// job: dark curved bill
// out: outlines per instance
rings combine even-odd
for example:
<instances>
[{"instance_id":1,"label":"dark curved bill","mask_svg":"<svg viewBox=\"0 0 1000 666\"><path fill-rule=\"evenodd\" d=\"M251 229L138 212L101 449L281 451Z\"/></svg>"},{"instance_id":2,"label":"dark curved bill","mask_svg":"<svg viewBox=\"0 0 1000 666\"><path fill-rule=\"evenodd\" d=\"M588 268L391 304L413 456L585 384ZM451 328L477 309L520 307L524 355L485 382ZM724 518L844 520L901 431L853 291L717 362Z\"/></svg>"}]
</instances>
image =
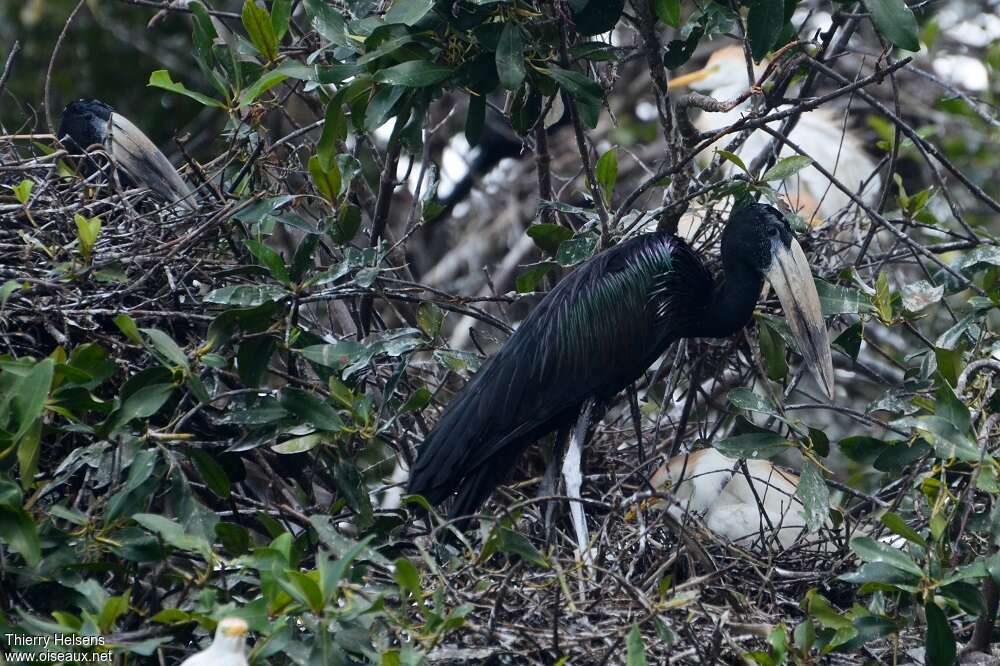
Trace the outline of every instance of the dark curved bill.
<instances>
[{"instance_id":1,"label":"dark curved bill","mask_svg":"<svg viewBox=\"0 0 1000 666\"><path fill-rule=\"evenodd\" d=\"M167 158L143 132L125 117L117 113L112 113L110 127L110 150L115 160L135 179L144 184L167 200L181 205L191 211L197 209L193 193Z\"/></svg>"},{"instance_id":2,"label":"dark curved bill","mask_svg":"<svg viewBox=\"0 0 1000 666\"><path fill-rule=\"evenodd\" d=\"M780 241L774 241L771 266L765 275L777 295L803 358L827 396L832 399L834 395L834 376L829 335L823 318L818 295L806 257L799 243L793 237L788 248Z\"/></svg>"}]
</instances>

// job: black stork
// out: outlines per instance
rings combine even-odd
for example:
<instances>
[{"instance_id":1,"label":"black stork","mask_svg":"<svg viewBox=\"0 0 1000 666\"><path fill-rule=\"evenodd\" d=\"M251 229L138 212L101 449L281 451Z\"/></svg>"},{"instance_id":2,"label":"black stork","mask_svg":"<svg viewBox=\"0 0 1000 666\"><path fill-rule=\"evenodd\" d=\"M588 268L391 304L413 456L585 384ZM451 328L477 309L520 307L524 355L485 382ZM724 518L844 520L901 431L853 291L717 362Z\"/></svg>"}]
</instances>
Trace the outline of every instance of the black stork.
<instances>
[{"instance_id":1,"label":"black stork","mask_svg":"<svg viewBox=\"0 0 1000 666\"><path fill-rule=\"evenodd\" d=\"M178 204L193 212L197 206L191 190L167 158L137 126L103 102L92 99L80 99L67 105L62 114L58 138L72 154L83 155L94 145L100 145L134 182L143 184L169 202ZM93 165L85 161L80 169L86 174L94 172Z\"/></svg>"},{"instance_id":2,"label":"black stork","mask_svg":"<svg viewBox=\"0 0 1000 666\"><path fill-rule=\"evenodd\" d=\"M607 401L640 377L672 343L682 338L729 337L749 324L765 280L774 287L802 356L826 394L832 398L834 381L829 339L807 259L783 215L771 205L751 204L734 209L723 231L721 253L724 276L716 282L695 252L682 239L665 232L647 233L625 241L591 258L553 288L494 356L449 404L432 432L426 437L411 471L408 492L421 495L436 505L454 496L449 515L453 518L472 515L513 468L519 456L531 443L556 430L567 428L596 401ZM573 513L579 539L582 529Z\"/></svg>"}]
</instances>

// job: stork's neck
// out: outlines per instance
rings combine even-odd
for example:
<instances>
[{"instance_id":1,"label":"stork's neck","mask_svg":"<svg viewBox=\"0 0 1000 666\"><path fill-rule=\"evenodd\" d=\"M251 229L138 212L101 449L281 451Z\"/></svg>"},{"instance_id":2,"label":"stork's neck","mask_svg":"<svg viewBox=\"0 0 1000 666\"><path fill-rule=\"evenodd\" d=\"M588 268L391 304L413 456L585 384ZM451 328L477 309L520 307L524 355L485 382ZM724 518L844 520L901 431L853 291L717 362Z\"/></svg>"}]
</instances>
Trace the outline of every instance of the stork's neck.
<instances>
[{"instance_id":1,"label":"stork's neck","mask_svg":"<svg viewBox=\"0 0 1000 666\"><path fill-rule=\"evenodd\" d=\"M713 292L711 300L697 325L696 337L728 337L737 332L749 323L763 286L763 279L759 273L742 262L736 261L724 262L724 274Z\"/></svg>"}]
</instances>

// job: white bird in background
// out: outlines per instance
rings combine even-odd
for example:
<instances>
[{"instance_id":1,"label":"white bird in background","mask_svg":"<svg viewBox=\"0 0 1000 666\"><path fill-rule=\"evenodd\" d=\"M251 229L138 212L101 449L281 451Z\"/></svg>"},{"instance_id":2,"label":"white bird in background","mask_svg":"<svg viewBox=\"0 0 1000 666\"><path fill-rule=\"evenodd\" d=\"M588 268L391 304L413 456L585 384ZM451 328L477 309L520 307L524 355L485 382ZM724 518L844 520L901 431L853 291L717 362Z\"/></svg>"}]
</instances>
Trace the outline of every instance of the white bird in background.
<instances>
[{"instance_id":1,"label":"white bird in background","mask_svg":"<svg viewBox=\"0 0 1000 666\"><path fill-rule=\"evenodd\" d=\"M649 508L669 511L679 521L688 513L700 516L707 528L727 539L741 545L751 545L762 537L767 541L775 534L782 548L787 550L807 529L802 515L803 505L795 495L800 480L797 476L778 468L766 460L746 459L747 470L753 482L752 488L737 460L723 455L713 448L706 449L676 456L658 469L649 482L657 492L671 492L675 501L669 505L665 500L655 501Z\"/></svg>"},{"instance_id":2,"label":"white bird in background","mask_svg":"<svg viewBox=\"0 0 1000 666\"><path fill-rule=\"evenodd\" d=\"M880 191L881 179L875 171L877 166L864 151L860 139L846 128L845 116L825 107L802 113L788 138L853 192L860 192L865 203L872 203ZM667 83L671 89L687 86L707 94L719 101L731 100L749 89L744 53L741 47L731 46L714 51L703 69L673 79ZM784 182L782 187L793 210L807 220L814 218L826 220L852 203L850 197L835 186L814 167L806 167ZM701 132L710 132L733 124L747 112L752 101L748 100L728 112L701 112L693 122ZM764 132L755 130L737 152L747 166L768 147L772 137ZM783 158L798 154L783 144L778 157ZM736 135L727 135L711 147L722 148ZM755 77L759 77L766 68L766 61L755 67ZM770 129L779 130L782 120L767 124ZM727 162L726 169L730 172L735 166Z\"/></svg>"},{"instance_id":3,"label":"white bird in background","mask_svg":"<svg viewBox=\"0 0 1000 666\"><path fill-rule=\"evenodd\" d=\"M219 622L212 644L206 649L193 655L181 663L181 666L249 666L245 653L245 645L248 628L247 624L242 618L228 617Z\"/></svg>"}]
</instances>

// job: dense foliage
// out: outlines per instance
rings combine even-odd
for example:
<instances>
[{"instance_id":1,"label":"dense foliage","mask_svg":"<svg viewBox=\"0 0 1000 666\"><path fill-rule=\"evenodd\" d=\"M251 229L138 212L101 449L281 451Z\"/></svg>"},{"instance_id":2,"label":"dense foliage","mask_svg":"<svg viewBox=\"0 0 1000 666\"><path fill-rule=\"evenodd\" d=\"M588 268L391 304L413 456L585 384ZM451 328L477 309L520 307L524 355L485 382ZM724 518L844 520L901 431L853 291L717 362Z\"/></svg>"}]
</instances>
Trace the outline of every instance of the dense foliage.
<instances>
[{"instance_id":1,"label":"dense foliage","mask_svg":"<svg viewBox=\"0 0 1000 666\"><path fill-rule=\"evenodd\" d=\"M23 138L30 100L3 99L0 183L0 575L0 633L101 635L121 663L172 663L202 646L221 617L243 616L253 632L251 663L659 663L669 655L709 663L719 656L768 664L898 662L923 649L928 664L950 664L975 630L990 639L1000 573L1000 469L996 460L1000 414L1000 246L997 242L995 82L985 104L944 82L912 73L947 40L926 3L757 0L738 2L552 0L501 2L280 0L208 5L196 1L170 9L171 28L190 26L190 52L182 66L148 72L149 98L183 100L203 110L181 145L188 181L199 186L199 211L191 215L114 181L83 177L50 135ZM690 205L702 223L694 244L710 260L734 196L783 197L779 184L812 163L807 155L745 165L726 143L785 105L804 109L821 95L824 105L861 104L885 185L877 203L817 226L797 218L834 337L841 394L829 405L805 384L788 329L769 300L746 337L683 343L642 383L634 410L627 395L611 406L592 445L585 494L599 556L594 571L576 562L566 526L550 541L542 531L543 500L533 499L542 453L526 461L471 535L458 536L419 496L392 501L402 489L396 461L408 462L441 409L539 295L595 252L642 228L675 228ZM693 524L678 532L648 512L631 522L653 460L675 443L785 461L801 469L806 520L834 546L759 554L714 541ZM712 136L698 134L685 119L697 101L664 89L666 69L680 68L720 41L746 44L749 59L773 55L775 66L747 119ZM438 163L457 134L474 146L489 135L495 117L505 116L527 155L463 216L442 217ZM826 11L824 30L808 33L796 10ZM132 119L162 136L170 114ZM997 45L978 52L996 77ZM722 137L725 141L704 166L693 160ZM650 119L635 111L641 101L656 108ZM136 2L118 12L157 12Z\"/></svg>"}]
</instances>

